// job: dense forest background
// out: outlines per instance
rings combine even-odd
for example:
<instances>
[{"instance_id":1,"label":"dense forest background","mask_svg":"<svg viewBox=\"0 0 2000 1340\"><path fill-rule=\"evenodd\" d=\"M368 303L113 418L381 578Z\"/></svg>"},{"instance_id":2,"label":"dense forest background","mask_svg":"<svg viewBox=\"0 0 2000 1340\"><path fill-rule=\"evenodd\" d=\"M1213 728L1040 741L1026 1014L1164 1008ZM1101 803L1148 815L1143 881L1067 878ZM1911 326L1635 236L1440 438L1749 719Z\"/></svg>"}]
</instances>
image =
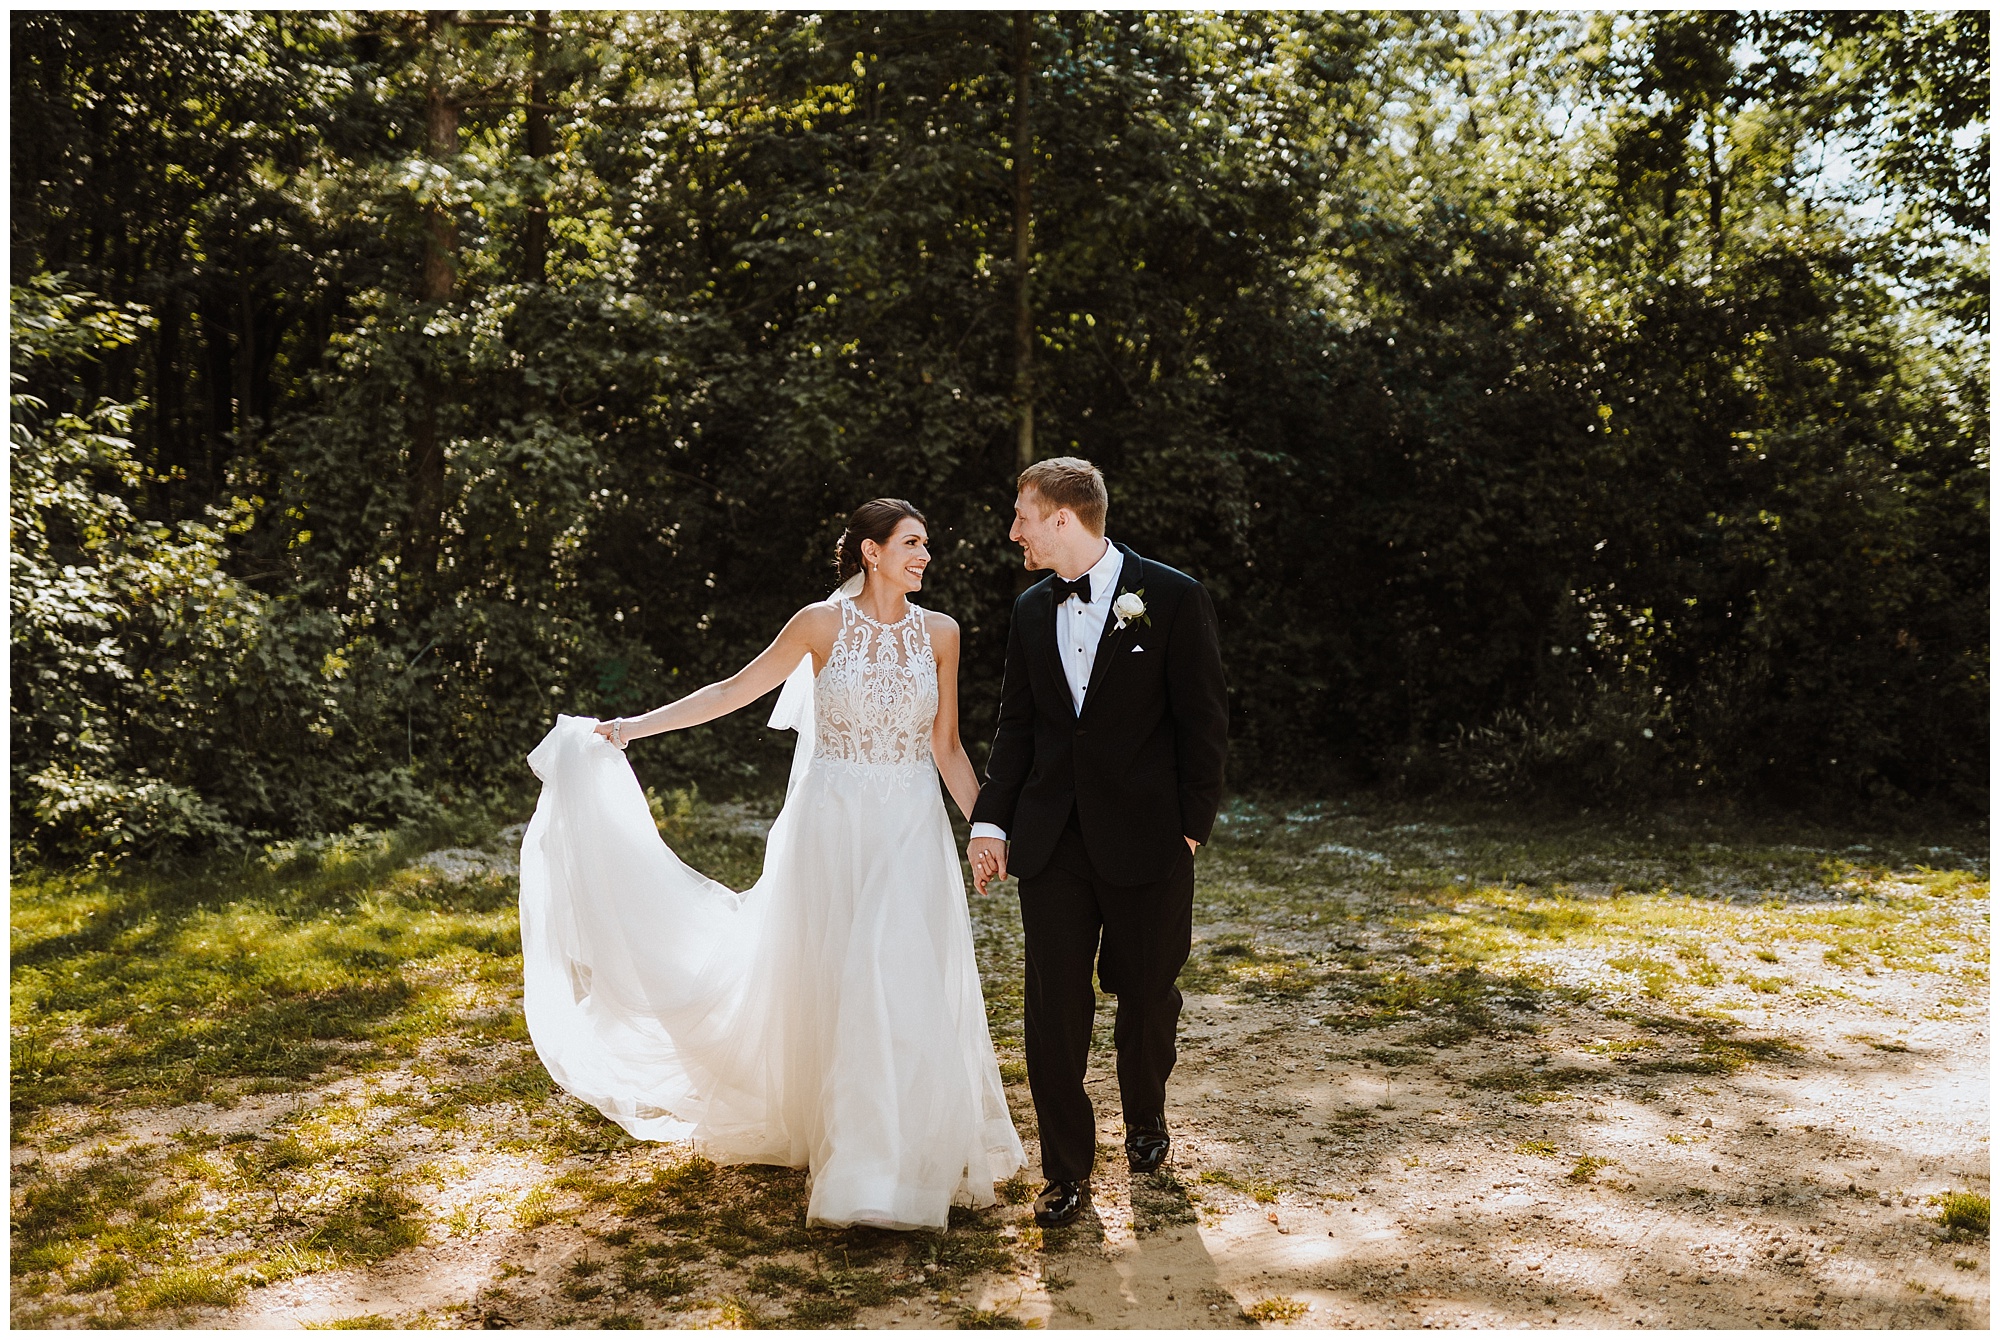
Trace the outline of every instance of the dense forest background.
<instances>
[{"instance_id":1,"label":"dense forest background","mask_svg":"<svg viewBox=\"0 0 2000 1340\"><path fill-rule=\"evenodd\" d=\"M557 712L633 713L734 669L832 581L831 547L848 508L885 493L927 509L938 555L925 599L964 624L967 735L982 758L1019 563L1004 534L1028 416L1034 454L1086 454L1110 476L1113 535L1208 582L1223 618L1239 788L1458 788L1630 800L1682 794L1911 809L1982 807L1987 766L1988 16L1966 13L1199 14L58 11L12 15L12 795L16 861L240 844L522 793L525 754ZM754 714L643 745L652 774L752 790L782 775L789 747Z\"/></svg>"}]
</instances>

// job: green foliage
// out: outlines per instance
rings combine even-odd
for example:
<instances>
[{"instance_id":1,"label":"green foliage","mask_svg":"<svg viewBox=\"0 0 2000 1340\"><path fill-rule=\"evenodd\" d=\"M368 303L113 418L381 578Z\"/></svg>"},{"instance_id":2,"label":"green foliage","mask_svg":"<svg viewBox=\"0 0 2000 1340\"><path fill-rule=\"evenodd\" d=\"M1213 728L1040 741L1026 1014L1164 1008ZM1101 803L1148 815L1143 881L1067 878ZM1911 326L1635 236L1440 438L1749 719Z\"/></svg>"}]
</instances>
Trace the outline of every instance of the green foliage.
<instances>
[{"instance_id":1,"label":"green foliage","mask_svg":"<svg viewBox=\"0 0 2000 1340\"><path fill-rule=\"evenodd\" d=\"M235 832L220 808L197 791L151 772L132 732L133 718L174 713L183 679L226 645L240 617L240 597L221 569L225 549L216 530L190 521L176 528L145 521L127 502L143 475L129 438L133 407L104 401L57 408L23 389L43 366L86 360L134 341L143 318L44 276L11 291L13 357L10 438L10 582L13 786L17 810L31 839L68 853L154 851L167 844L228 840Z\"/></svg>"},{"instance_id":2,"label":"green foliage","mask_svg":"<svg viewBox=\"0 0 2000 1340\"><path fill-rule=\"evenodd\" d=\"M1259 1204L1275 1203L1283 1188L1278 1184L1267 1179L1247 1177L1221 1170L1210 1169L1202 1172L1197 1179L1199 1184L1222 1186L1250 1196Z\"/></svg>"},{"instance_id":3,"label":"green foliage","mask_svg":"<svg viewBox=\"0 0 2000 1340\"><path fill-rule=\"evenodd\" d=\"M142 324L134 315L45 275L12 291L13 379L10 461L13 794L21 837L50 856L162 854L206 846L242 846L246 831L325 831L358 818L417 818L429 808L407 773L356 744L357 720L381 709L376 693L349 691L360 654L352 647L316 655L338 619L289 599L263 595L230 574L232 539L248 526L247 508L171 523L145 519L144 487L151 477L128 436L142 407L100 401L85 406L71 377L80 362L131 344ZM21 388L53 379L71 405L60 409Z\"/></svg>"},{"instance_id":4,"label":"green foliage","mask_svg":"<svg viewBox=\"0 0 2000 1340\"><path fill-rule=\"evenodd\" d=\"M47 856L166 851L388 822L435 801L520 794L522 754L558 711L630 714L740 667L799 604L824 594L841 516L870 494L908 495L927 510L936 546L925 599L960 619L966 738L986 737L1019 559L1004 538L1014 462L1011 16L987 12L559 12L549 26L398 13L43 12L12 18L17 122L41 127L15 154L14 652L16 834ZM1207 581L1222 615L1239 782L1376 782L1586 796L1713 792L1980 807L1986 767L1986 411L1984 14L1062 14L1033 20L1033 391L1039 449L1087 454L1110 473L1114 535ZM788 751L754 714L639 745L646 766L723 795L775 785Z\"/></svg>"}]
</instances>

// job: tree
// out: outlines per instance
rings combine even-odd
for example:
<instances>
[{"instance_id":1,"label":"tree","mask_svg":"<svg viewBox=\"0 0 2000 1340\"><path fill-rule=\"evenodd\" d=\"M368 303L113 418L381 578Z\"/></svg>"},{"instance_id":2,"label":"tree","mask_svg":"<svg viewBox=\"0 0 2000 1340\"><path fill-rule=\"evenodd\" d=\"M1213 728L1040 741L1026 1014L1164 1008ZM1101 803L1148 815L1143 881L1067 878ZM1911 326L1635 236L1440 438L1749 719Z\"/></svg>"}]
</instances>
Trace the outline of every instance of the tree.
<instances>
[{"instance_id":1,"label":"tree","mask_svg":"<svg viewBox=\"0 0 2000 1340\"><path fill-rule=\"evenodd\" d=\"M103 688L93 736L213 810L214 833L305 831L525 782L521 746L555 711L632 712L742 664L791 610L826 593L840 518L872 494L918 500L939 544L925 598L961 619L967 738L983 737L1020 561L1003 537L1021 452L1084 454L1107 468L1117 538L1199 575L1217 595L1231 673L1239 783L1527 787L1640 797L1665 791L1979 802L1985 705L1984 16L1930 15L376 11L360 14L19 14L13 21L17 119L47 109L14 158L16 270L74 311L125 313L111 343L18 362L17 450L91 466L96 508L164 573L213 564L232 615L190 614L141 581L93 587L118 644L62 654L183 679L173 716ZM750 786L784 751L750 718L645 746L689 777ZM55 724L17 735L17 781L76 764ZM39 573L79 564L27 546Z\"/></svg>"}]
</instances>

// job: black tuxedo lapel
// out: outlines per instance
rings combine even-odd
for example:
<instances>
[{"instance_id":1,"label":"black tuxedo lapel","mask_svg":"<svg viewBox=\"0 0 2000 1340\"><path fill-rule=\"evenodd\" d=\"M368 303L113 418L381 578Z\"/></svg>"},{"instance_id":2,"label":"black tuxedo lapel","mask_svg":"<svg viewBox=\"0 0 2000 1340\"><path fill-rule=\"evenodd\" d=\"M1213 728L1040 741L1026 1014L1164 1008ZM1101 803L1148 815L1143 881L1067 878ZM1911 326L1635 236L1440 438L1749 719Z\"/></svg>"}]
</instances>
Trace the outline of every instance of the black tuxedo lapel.
<instances>
[{"instance_id":1,"label":"black tuxedo lapel","mask_svg":"<svg viewBox=\"0 0 2000 1340\"><path fill-rule=\"evenodd\" d=\"M1046 578L1035 595L1040 604L1034 615L1034 626L1040 630L1037 639L1043 647L1056 692L1066 709L1074 716L1075 708L1061 656L1057 626L1057 603L1053 598L1052 582Z\"/></svg>"},{"instance_id":2,"label":"black tuxedo lapel","mask_svg":"<svg viewBox=\"0 0 2000 1340\"><path fill-rule=\"evenodd\" d=\"M1087 712L1100 693L1101 686L1115 671L1117 660L1113 653L1124 649L1136 621L1128 622L1124 629L1119 628L1116 614L1108 610L1086 690L1083 711ZM1140 567L1144 561L1128 547L1120 545L1119 549L1124 556L1113 600L1114 607L1118 596L1141 587L1145 583Z\"/></svg>"}]
</instances>

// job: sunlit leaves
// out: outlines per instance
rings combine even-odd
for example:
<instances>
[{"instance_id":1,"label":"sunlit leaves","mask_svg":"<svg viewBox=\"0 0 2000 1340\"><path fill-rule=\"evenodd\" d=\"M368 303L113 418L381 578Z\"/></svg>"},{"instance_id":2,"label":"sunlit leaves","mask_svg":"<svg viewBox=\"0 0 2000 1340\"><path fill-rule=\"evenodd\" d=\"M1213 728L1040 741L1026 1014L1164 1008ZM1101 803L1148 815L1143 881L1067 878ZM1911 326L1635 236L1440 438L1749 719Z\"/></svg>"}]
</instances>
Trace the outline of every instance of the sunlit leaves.
<instances>
[{"instance_id":1,"label":"sunlit leaves","mask_svg":"<svg viewBox=\"0 0 2000 1340\"><path fill-rule=\"evenodd\" d=\"M1238 782L1514 779L1507 785L1939 796L1983 774L1984 649L1985 505L1983 15L1058 12L1033 16L1033 374L1039 449L1090 456L1110 474L1114 536L1199 575L1217 596L1231 673ZM939 544L923 599L961 620L967 738L984 737L1019 567L1004 534L1014 455L1011 18L994 12L556 12L538 47L529 12L99 16L54 11L16 18L16 106L50 109L15 157L16 252L109 304L16 307L47 352L18 390L66 503L31 468L15 477L66 542L179 554L145 615L49 558L34 590L75 643L63 665L156 687L71 740L134 758L259 831L345 825L447 788L527 786L519 755L555 711L633 712L736 668L831 580L829 550L845 511L875 493L918 500ZM749 717L647 743L649 765L734 785L785 751ZM417 445L433 427L446 463L431 562L411 567ZM434 209L457 227L450 297L420 296ZM528 154L526 86L538 61L553 148ZM427 142L432 98L458 108L455 144ZM547 207L546 258L528 263L529 210ZM55 725L16 757L53 760Z\"/></svg>"}]
</instances>

